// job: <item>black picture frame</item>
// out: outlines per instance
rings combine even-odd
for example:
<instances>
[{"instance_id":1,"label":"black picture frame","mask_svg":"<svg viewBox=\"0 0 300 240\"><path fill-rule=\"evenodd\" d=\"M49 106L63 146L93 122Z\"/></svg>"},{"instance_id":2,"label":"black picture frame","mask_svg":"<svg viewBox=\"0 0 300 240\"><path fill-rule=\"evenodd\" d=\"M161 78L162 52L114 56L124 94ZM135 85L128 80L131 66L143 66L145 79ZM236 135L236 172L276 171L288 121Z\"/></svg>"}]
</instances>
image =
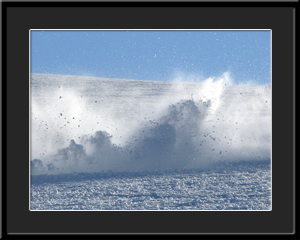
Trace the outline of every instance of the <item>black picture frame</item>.
<instances>
[{"instance_id":1,"label":"black picture frame","mask_svg":"<svg viewBox=\"0 0 300 240\"><path fill-rule=\"evenodd\" d=\"M8 239L23 236L34 238L45 238L71 235L76 238L97 238L101 235L188 235L195 235L218 238L228 234L232 238L274 237L287 239L299 237L298 226L299 211L296 207L296 184L298 179L296 173L299 167L295 160L295 114L296 80L296 64L299 52L297 47L298 33L297 26L299 3L295 2L196 2L172 2L167 3L143 2L64 2L2 2L2 180L1 202L2 222L2 238ZM142 212L138 211L106 212L50 212L29 211L29 181L28 177L29 159L29 29L140 29L272 29L272 211L222 212L191 211L187 212Z\"/></svg>"}]
</instances>

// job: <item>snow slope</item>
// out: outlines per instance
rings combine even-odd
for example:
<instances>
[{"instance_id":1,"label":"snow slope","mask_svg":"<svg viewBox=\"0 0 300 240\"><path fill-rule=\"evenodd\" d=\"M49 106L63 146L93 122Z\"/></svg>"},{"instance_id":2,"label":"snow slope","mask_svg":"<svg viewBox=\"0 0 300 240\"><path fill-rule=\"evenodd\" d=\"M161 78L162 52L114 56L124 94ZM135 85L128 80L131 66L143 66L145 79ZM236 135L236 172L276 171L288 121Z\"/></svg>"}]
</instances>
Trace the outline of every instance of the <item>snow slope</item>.
<instances>
[{"instance_id":1,"label":"snow slope","mask_svg":"<svg viewBox=\"0 0 300 240\"><path fill-rule=\"evenodd\" d=\"M219 162L257 161L271 158L271 86L247 86L231 84L230 80L226 74L218 79L210 79L200 82L177 81L173 82L144 81L59 75L31 74L31 174L50 174L80 172L123 171L136 171L166 169L206 168Z\"/></svg>"}]
</instances>

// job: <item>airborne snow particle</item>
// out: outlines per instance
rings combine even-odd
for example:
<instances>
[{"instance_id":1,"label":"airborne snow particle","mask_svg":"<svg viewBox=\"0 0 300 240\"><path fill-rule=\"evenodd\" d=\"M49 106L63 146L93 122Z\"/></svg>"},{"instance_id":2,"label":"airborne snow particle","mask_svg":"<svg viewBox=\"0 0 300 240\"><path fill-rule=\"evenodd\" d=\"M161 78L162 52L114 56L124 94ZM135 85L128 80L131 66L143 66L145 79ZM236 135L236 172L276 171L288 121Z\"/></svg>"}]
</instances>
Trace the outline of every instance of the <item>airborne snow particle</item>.
<instances>
[{"instance_id":1,"label":"airborne snow particle","mask_svg":"<svg viewBox=\"0 0 300 240\"><path fill-rule=\"evenodd\" d=\"M181 94L179 89L173 92L166 83L157 85L145 82L128 82L131 88L135 84L136 89L129 89L123 80L111 82L104 80L99 81L89 80L87 86L90 92L83 96L88 100L77 102L80 92L60 92L54 96L57 102L57 95L63 94L68 101L66 106L60 106L54 101L53 105L47 106L49 101L45 102L46 108L38 108L34 105L34 115L40 112L45 116L44 120L48 120L48 111L56 117L59 111L59 121L63 109L65 115L69 120L65 122L48 122L50 128L44 133L40 133L38 125L46 122L33 121L35 134L44 134L46 140L39 139L35 147L36 156L41 152L40 143L49 142L49 149L53 142L64 143L68 141L65 137L69 133L71 138L82 139L81 143L87 146L87 152L81 155L74 150L72 157L79 159L85 168L79 170L85 172L91 165L86 165L85 158L89 161L94 160L95 164L99 164L98 171L110 167L117 171L136 169L140 171L149 167L166 168L175 166L180 168L186 164L191 168L202 166L202 159L213 163L220 159L227 159L244 158L243 152L253 151L252 143L257 141L261 144L256 148L268 151L268 146L263 139L263 135L258 130L262 130L263 134L267 135L269 130L256 120L260 118L262 111L268 113L267 104L263 104L261 98L267 102L268 95L258 96L239 86L226 88L226 92L220 97L214 93L206 99L201 100L203 92L188 85L188 89ZM85 123L83 128L79 124L77 130L70 122L71 115L67 114L73 114L81 118ZM115 133L114 138L102 137L92 137L95 129ZM51 136L51 131L55 133L55 126L61 133L58 141ZM99 95L100 87L106 86L105 95ZM233 126L234 120L244 123L238 128ZM99 109L91 103L97 103L96 97L103 106ZM246 141L232 141L236 136L243 137ZM252 108L257 107L257 112L248 112L248 104ZM237 95L243 92L246 98L241 101ZM212 99L212 108L207 100L212 97L216 99L217 105ZM120 97L116 98L117 90L123 91ZM222 154L221 147L227 149L228 153ZM127 150L132 148L132 154L129 158ZM49 90L49 100L53 98L53 94ZM35 100L43 101L38 94ZM237 147L240 152L231 154ZM70 164L70 170L78 168ZM68 128L63 128L63 123L67 123ZM164 94L169 94L164 102ZM241 108L244 114L238 114ZM57 149L52 149L53 155ZM119 164L119 158L124 166ZM135 157L141 161L134 161ZM196 161L190 162L195 157ZM167 109L169 105L174 107ZM60 162L54 162L55 166ZM94 113L93 108L98 110ZM33 135L34 141L37 136ZM134 143L135 138L139 139ZM197 96L197 101L193 99Z\"/></svg>"}]
</instances>

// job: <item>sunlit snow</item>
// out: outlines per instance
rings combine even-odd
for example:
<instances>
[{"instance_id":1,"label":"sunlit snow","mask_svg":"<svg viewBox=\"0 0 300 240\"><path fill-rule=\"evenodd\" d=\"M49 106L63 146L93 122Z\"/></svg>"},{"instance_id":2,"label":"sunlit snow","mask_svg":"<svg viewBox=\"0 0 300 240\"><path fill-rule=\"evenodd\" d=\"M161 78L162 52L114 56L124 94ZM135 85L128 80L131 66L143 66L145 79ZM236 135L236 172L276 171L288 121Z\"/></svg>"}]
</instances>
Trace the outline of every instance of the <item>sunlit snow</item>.
<instances>
[{"instance_id":1,"label":"sunlit snow","mask_svg":"<svg viewBox=\"0 0 300 240\"><path fill-rule=\"evenodd\" d=\"M209 79L199 82L194 79L180 77L171 82L145 81L57 75L32 74L31 82L31 210L211 210L271 210L271 86L233 85L228 73L224 73L222 77Z\"/></svg>"}]
</instances>

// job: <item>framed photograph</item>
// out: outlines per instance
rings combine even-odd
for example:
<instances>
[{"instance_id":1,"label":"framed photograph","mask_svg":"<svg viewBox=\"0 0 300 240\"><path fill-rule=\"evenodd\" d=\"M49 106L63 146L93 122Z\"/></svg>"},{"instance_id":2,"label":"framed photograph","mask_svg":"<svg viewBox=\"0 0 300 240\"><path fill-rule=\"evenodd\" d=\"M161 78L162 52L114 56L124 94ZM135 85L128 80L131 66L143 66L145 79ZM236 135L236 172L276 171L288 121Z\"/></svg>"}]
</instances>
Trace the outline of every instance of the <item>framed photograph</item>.
<instances>
[{"instance_id":1,"label":"framed photograph","mask_svg":"<svg viewBox=\"0 0 300 240\"><path fill-rule=\"evenodd\" d=\"M152 3L101 3L75 3L63 8L59 3L2 4L3 28L2 115L3 149L2 176L2 236L25 235L41 237L45 235L78 235L87 238L102 235L205 235L210 238L225 235L241 238L247 235L275 235L292 238L299 236L295 225L296 213L295 116L296 42L296 3L277 4L270 3L263 7L258 3L171 3L167 7Z\"/></svg>"}]
</instances>

